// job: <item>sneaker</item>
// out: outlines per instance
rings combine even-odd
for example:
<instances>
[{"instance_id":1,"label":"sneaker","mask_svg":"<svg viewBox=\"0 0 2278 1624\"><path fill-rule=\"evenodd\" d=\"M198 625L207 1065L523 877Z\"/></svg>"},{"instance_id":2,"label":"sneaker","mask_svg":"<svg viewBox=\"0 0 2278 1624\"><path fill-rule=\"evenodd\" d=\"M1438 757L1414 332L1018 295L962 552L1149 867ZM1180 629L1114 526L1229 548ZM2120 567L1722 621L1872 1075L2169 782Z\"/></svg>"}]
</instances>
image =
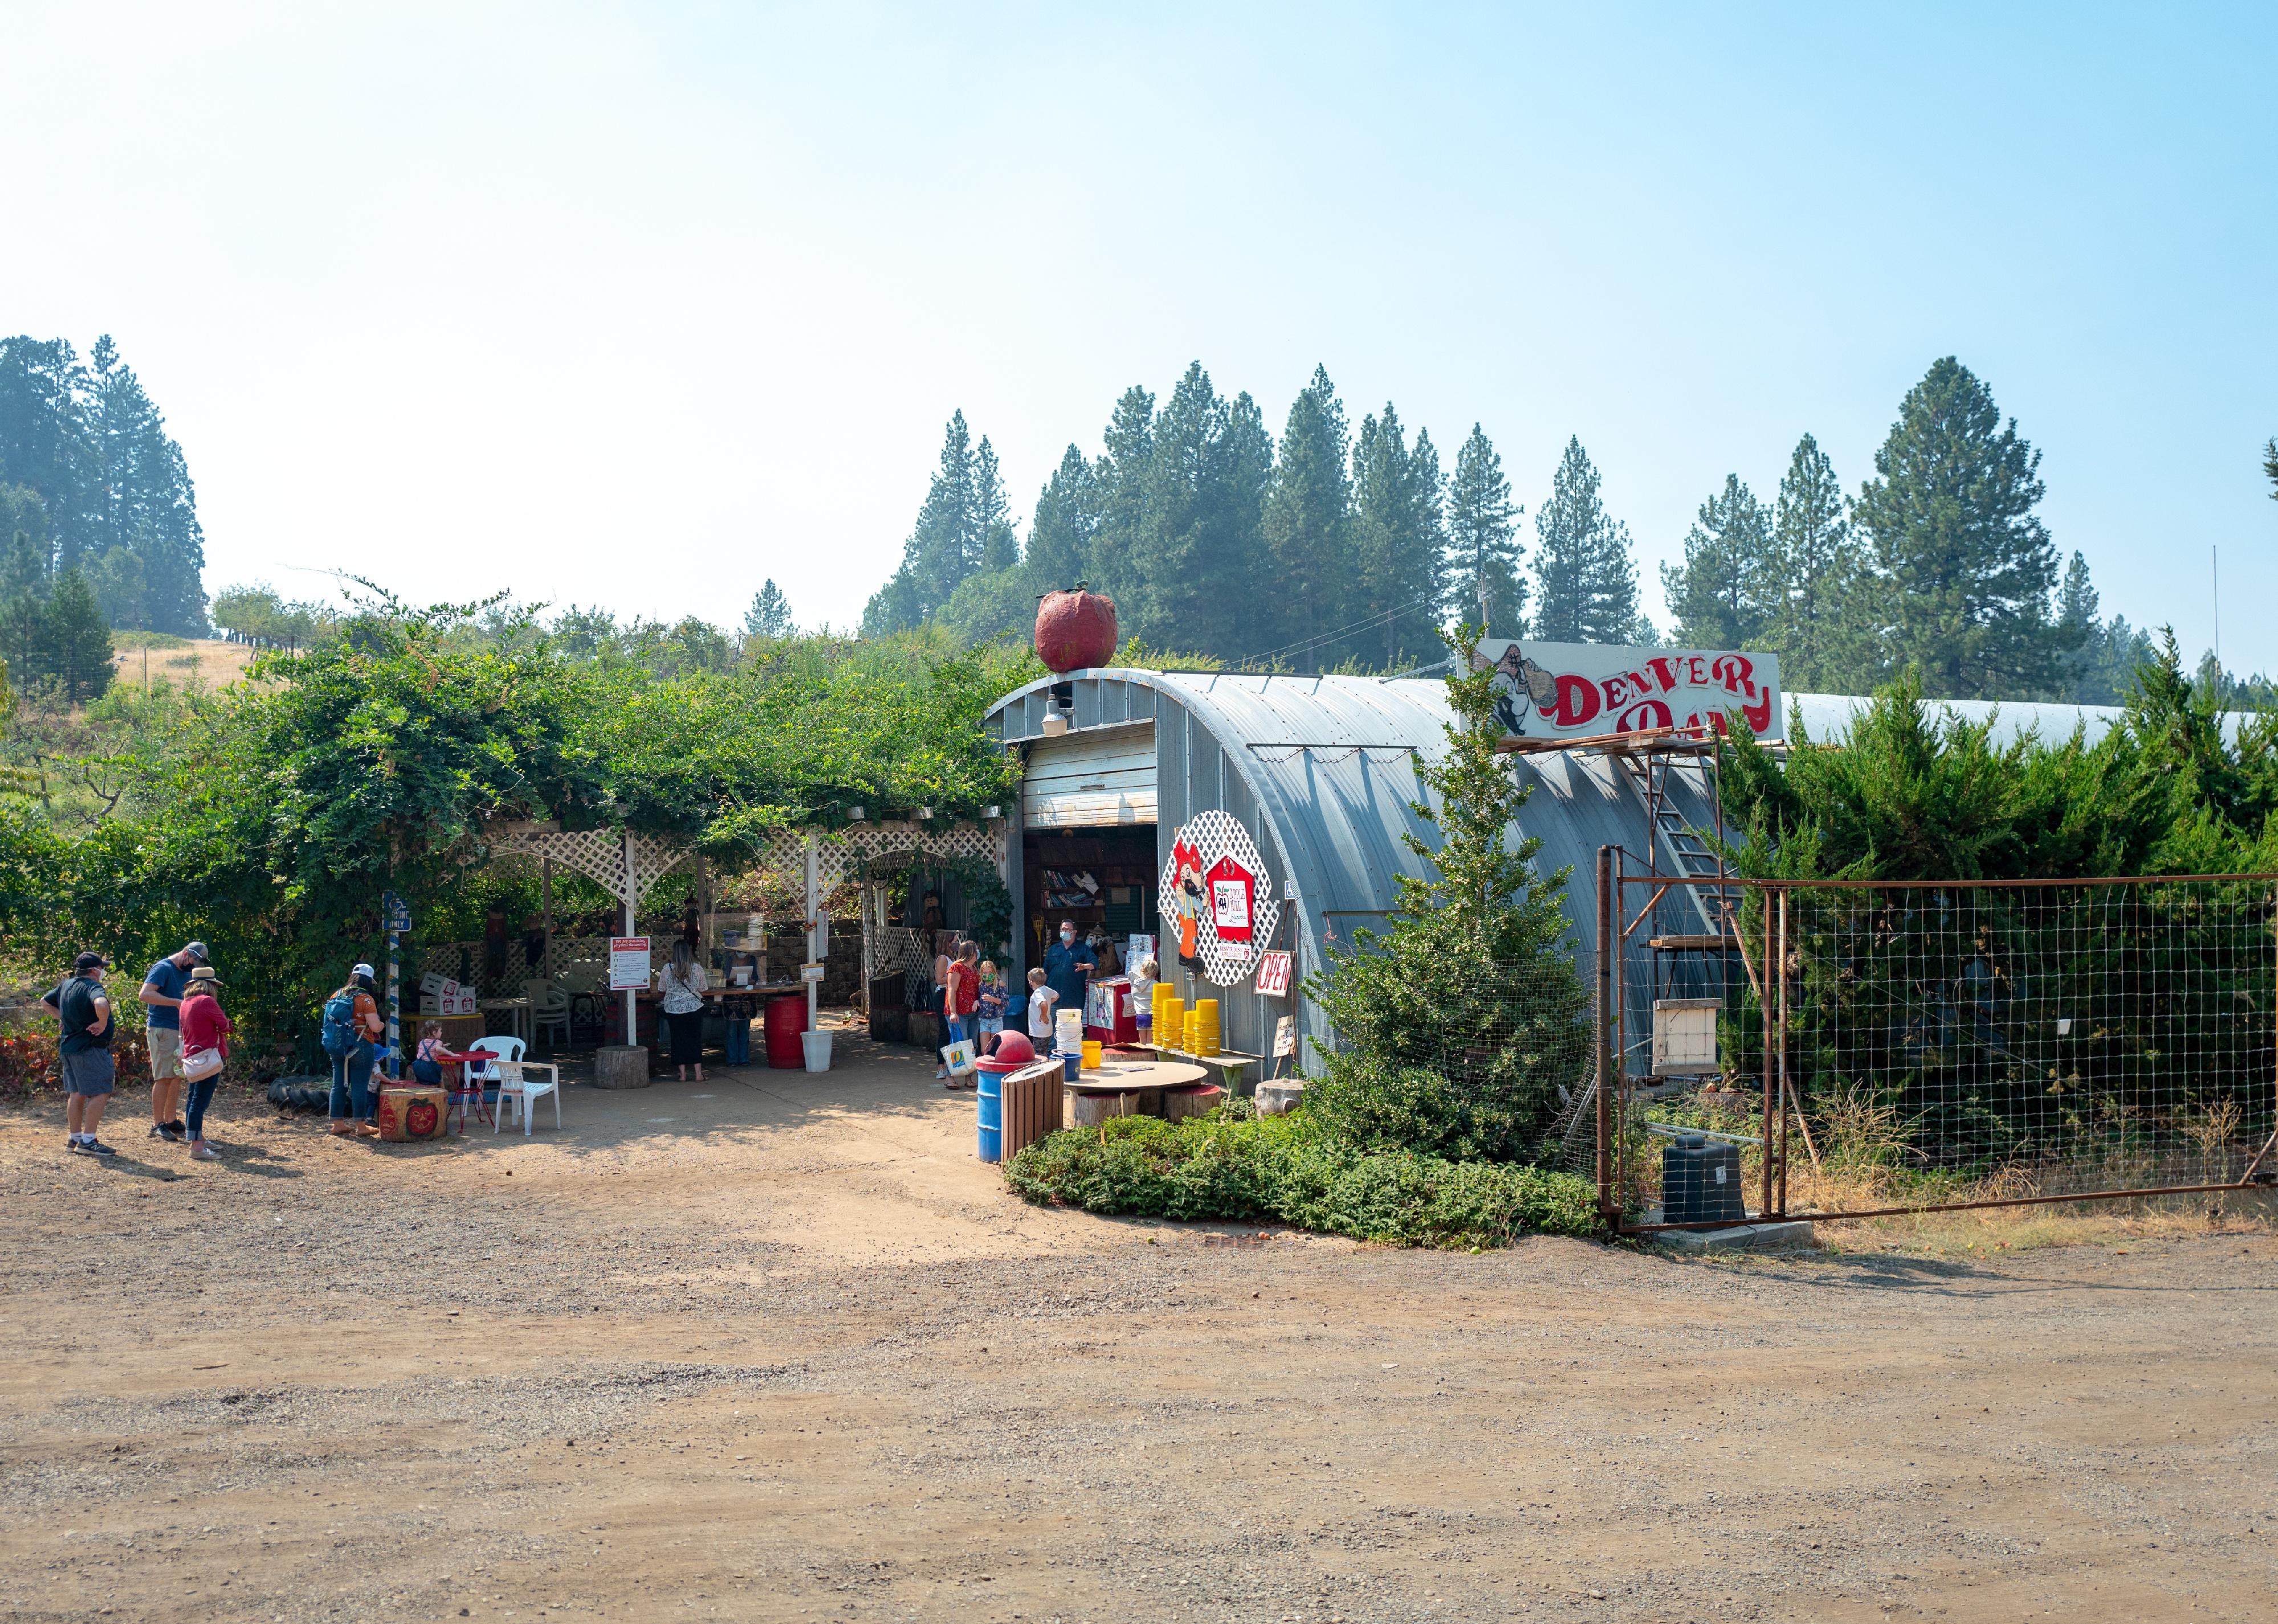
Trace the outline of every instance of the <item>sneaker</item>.
<instances>
[{"instance_id":1,"label":"sneaker","mask_svg":"<svg viewBox=\"0 0 2278 1624\"><path fill-rule=\"evenodd\" d=\"M89 1137L72 1145L71 1148L74 1153L101 1157L115 1156L117 1153L114 1148L103 1144L96 1139Z\"/></svg>"},{"instance_id":2,"label":"sneaker","mask_svg":"<svg viewBox=\"0 0 2278 1624\"><path fill-rule=\"evenodd\" d=\"M149 1137L172 1143L184 1142L185 1135L171 1124L159 1124L154 1123L149 1132Z\"/></svg>"},{"instance_id":3,"label":"sneaker","mask_svg":"<svg viewBox=\"0 0 2278 1624\"><path fill-rule=\"evenodd\" d=\"M215 1162L220 1159L216 1152L209 1146L203 1144L195 1145L190 1152L192 1159L200 1161Z\"/></svg>"}]
</instances>

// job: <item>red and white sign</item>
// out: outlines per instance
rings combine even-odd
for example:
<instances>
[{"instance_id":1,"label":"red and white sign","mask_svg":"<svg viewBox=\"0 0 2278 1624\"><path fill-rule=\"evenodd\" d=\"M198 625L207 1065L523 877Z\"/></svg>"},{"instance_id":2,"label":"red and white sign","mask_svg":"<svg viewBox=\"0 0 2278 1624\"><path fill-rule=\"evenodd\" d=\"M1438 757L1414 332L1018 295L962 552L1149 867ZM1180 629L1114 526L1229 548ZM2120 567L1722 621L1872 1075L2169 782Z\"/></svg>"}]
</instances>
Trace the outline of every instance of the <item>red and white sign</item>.
<instances>
[{"instance_id":1,"label":"red and white sign","mask_svg":"<svg viewBox=\"0 0 2278 1624\"><path fill-rule=\"evenodd\" d=\"M612 991L647 989L651 982L652 964L650 938L644 936L610 938L609 947L609 987Z\"/></svg>"},{"instance_id":2,"label":"red and white sign","mask_svg":"<svg viewBox=\"0 0 2278 1624\"><path fill-rule=\"evenodd\" d=\"M1230 856L1223 856L1207 871L1206 879L1214 932L1222 942L1245 942L1251 940L1254 901L1257 886L1255 877Z\"/></svg>"},{"instance_id":3,"label":"red and white sign","mask_svg":"<svg viewBox=\"0 0 2278 1624\"><path fill-rule=\"evenodd\" d=\"M1582 737L1677 727L1725 733L1736 713L1758 739L1778 739L1784 733L1777 655L1725 651L1632 648L1481 639L1472 658L1474 670L1494 669L1499 690L1495 712L1507 736L1530 738Z\"/></svg>"},{"instance_id":4,"label":"red and white sign","mask_svg":"<svg viewBox=\"0 0 2278 1624\"><path fill-rule=\"evenodd\" d=\"M1255 989L1260 995L1270 996L1286 996L1290 987L1292 956L1287 951L1267 951L1261 956Z\"/></svg>"}]
</instances>

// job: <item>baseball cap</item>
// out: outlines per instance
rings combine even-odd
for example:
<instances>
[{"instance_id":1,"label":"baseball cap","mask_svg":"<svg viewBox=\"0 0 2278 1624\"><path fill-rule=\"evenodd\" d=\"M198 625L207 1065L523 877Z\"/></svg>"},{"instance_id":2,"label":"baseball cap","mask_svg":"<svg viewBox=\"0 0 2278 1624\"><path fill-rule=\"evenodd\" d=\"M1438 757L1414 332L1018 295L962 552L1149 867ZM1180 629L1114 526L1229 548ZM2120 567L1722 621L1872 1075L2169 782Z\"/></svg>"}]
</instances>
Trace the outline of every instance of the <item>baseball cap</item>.
<instances>
[{"instance_id":1,"label":"baseball cap","mask_svg":"<svg viewBox=\"0 0 2278 1624\"><path fill-rule=\"evenodd\" d=\"M181 950L191 955L202 964L210 963L210 954L206 944L198 941L190 941Z\"/></svg>"},{"instance_id":2,"label":"baseball cap","mask_svg":"<svg viewBox=\"0 0 2278 1624\"><path fill-rule=\"evenodd\" d=\"M371 965L368 963L359 962L352 966L351 973L352 977L372 979L375 973Z\"/></svg>"},{"instance_id":3,"label":"baseball cap","mask_svg":"<svg viewBox=\"0 0 2278 1624\"><path fill-rule=\"evenodd\" d=\"M78 955L74 962L74 970L82 971L91 968L109 968L109 962L98 953L92 951L85 951Z\"/></svg>"}]
</instances>

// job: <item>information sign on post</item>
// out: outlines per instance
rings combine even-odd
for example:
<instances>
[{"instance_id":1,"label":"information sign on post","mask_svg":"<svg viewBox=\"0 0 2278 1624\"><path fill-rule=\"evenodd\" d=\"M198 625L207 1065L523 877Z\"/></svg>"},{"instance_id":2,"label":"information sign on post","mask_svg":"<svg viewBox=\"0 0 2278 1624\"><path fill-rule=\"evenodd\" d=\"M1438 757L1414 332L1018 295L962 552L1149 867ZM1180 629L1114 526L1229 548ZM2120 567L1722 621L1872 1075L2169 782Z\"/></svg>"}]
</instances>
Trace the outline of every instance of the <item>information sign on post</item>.
<instances>
[{"instance_id":1,"label":"information sign on post","mask_svg":"<svg viewBox=\"0 0 2278 1624\"><path fill-rule=\"evenodd\" d=\"M803 963L800 967L801 980L806 983L821 983L825 978L826 967L822 963Z\"/></svg>"},{"instance_id":2,"label":"information sign on post","mask_svg":"<svg viewBox=\"0 0 2278 1624\"><path fill-rule=\"evenodd\" d=\"M649 987L652 972L650 938L644 936L624 936L610 938L609 958L609 991L639 991Z\"/></svg>"},{"instance_id":3,"label":"information sign on post","mask_svg":"<svg viewBox=\"0 0 2278 1624\"><path fill-rule=\"evenodd\" d=\"M1291 977L1292 957L1288 951L1268 951L1261 955L1255 988L1259 995L1276 997L1288 995Z\"/></svg>"},{"instance_id":4,"label":"information sign on post","mask_svg":"<svg viewBox=\"0 0 2278 1624\"><path fill-rule=\"evenodd\" d=\"M389 891L383 894L383 929L392 932L408 932L411 924L408 903L398 894Z\"/></svg>"}]
</instances>

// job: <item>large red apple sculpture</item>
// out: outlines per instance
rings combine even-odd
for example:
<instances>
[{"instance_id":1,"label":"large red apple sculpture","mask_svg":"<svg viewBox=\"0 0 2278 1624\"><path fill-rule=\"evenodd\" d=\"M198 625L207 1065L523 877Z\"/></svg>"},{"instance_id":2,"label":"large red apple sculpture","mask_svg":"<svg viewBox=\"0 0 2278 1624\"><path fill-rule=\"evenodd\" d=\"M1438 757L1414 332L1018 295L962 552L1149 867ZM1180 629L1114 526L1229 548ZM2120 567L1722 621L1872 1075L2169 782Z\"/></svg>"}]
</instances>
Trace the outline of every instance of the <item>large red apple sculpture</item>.
<instances>
[{"instance_id":1,"label":"large red apple sculpture","mask_svg":"<svg viewBox=\"0 0 2278 1624\"><path fill-rule=\"evenodd\" d=\"M1049 669L1056 673L1106 666L1118 646L1118 621L1113 600L1079 587L1076 591L1054 591L1044 597L1040 605L1035 628L1035 648Z\"/></svg>"}]
</instances>

